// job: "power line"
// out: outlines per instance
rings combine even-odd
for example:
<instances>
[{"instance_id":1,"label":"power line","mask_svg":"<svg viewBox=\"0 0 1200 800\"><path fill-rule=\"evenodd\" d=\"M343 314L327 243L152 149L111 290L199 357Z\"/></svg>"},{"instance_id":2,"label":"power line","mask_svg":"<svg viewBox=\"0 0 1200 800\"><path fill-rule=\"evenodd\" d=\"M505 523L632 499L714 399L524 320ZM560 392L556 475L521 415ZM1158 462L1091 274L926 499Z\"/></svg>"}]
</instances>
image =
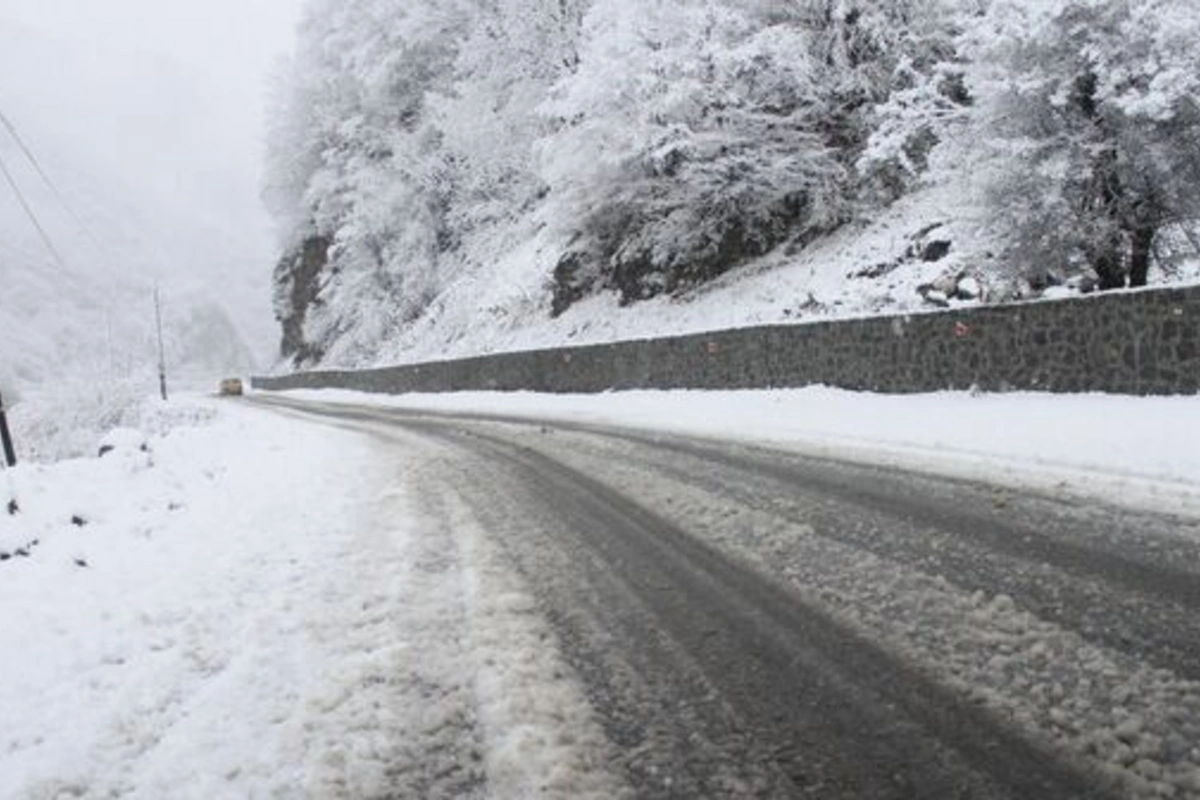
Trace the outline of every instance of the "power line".
<instances>
[{"instance_id":1,"label":"power line","mask_svg":"<svg viewBox=\"0 0 1200 800\"><path fill-rule=\"evenodd\" d=\"M7 167L2 155L0 155L0 171L13 191L25 213L41 238L43 243L61 269L68 270L66 263L22 192L14 176Z\"/></svg>"},{"instance_id":2,"label":"power line","mask_svg":"<svg viewBox=\"0 0 1200 800\"><path fill-rule=\"evenodd\" d=\"M62 197L52 181L41 166L38 160L24 141L9 117L0 110L0 122L8 131L14 141L42 179L61 202Z\"/></svg>"},{"instance_id":3,"label":"power line","mask_svg":"<svg viewBox=\"0 0 1200 800\"><path fill-rule=\"evenodd\" d=\"M99 244L89 228L78 215L38 160L32 150L26 143L9 117L0 109L0 122L7 130L13 140L36 172L72 220L93 246L99 248Z\"/></svg>"}]
</instances>

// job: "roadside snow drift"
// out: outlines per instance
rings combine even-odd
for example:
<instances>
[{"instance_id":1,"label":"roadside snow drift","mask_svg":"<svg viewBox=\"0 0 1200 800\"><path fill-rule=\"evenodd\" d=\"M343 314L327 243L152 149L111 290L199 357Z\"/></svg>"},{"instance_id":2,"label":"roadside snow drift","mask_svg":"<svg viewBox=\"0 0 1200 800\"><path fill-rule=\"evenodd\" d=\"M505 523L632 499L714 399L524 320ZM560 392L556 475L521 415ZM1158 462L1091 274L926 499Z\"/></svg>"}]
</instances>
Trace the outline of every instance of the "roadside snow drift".
<instances>
[{"instance_id":1,"label":"roadside snow drift","mask_svg":"<svg viewBox=\"0 0 1200 800\"><path fill-rule=\"evenodd\" d=\"M442 796L618 796L621 792L603 773L603 737L589 733L589 712L521 585L494 561L467 520L452 526L423 512L410 495L408 476L419 469L373 438L209 400L161 407L171 424L158 433L126 430L108 436L105 456L9 471L4 489L20 506L17 514L0 516L0 710L0 798L115 797L148 798Z\"/></svg>"}]
</instances>

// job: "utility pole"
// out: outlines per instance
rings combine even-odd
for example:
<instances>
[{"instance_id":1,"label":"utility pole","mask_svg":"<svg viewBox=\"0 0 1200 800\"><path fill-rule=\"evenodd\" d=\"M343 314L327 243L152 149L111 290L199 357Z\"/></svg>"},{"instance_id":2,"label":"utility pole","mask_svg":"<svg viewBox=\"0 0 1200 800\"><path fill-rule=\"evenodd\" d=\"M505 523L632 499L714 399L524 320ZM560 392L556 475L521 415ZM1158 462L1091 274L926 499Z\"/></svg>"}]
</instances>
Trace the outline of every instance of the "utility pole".
<instances>
[{"instance_id":1,"label":"utility pole","mask_svg":"<svg viewBox=\"0 0 1200 800\"><path fill-rule=\"evenodd\" d=\"M108 376L110 380L115 378L117 374L117 370L114 351L113 330L111 313L106 306L105 315L106 340L108 363Z\"/></svg>"},{"instance_id":2,"label":"utility pole","mask_svg":"<svg viewBox=\"0 0 1200 800\"><path fill-rule=\"evenodd\" d=\"M6 465L11 468L16 466L17 462L16 454L7 420L7 416L2 396L0 396L0 441L2 441L3 453Z\"/></svg>"},{"instance_id":3,"label":"utility pole","mask_svg":"<svg viewBox=\"0 0 1200 800\"><path fill-rule=\"evenodd\" d=\"M165 351L164 347L162 327L161 305L158 285L156 284L154 290L154 298L156 321L158 349L158 369L161 399L167 402L168 396L166 377Z\"/></svg>"}]
</instances>

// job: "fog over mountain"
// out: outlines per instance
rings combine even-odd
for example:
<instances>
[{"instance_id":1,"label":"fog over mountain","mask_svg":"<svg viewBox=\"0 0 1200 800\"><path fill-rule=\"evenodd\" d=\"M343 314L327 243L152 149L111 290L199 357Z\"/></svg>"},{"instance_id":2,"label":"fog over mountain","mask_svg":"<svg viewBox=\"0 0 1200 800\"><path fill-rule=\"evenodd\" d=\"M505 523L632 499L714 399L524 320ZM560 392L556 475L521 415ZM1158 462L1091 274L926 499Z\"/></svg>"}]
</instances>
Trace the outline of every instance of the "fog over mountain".
<instances>
[{"instance_id":1,"label":"fog over mountain","mask_svg":"<svg viewBox=\"0 0 1200 800\"><path fill-rule=\"evenodd\" d=\"M93 378L120 378L151 371L155 360L153 289L160 286L170 366L178 382L197 381L269 361L275 348L268 278L276 249L273 228L259 201L264 66L292 32L285 12L272 22L282 28L250 56L226 42L227 53L197 25L194 39L171 41L132 0L107 6L116 29L90 28L86 7L61 0L45 12L16 0L0 12L0 111L20 136L0 125L0 157L46 235L41 236L8 181L0 177L0 385L16 394L34 385ZM143 30L130 27L134 19L145 22ZM254 35L237 25L239 38Z\"/></svg>"}]
</instances>

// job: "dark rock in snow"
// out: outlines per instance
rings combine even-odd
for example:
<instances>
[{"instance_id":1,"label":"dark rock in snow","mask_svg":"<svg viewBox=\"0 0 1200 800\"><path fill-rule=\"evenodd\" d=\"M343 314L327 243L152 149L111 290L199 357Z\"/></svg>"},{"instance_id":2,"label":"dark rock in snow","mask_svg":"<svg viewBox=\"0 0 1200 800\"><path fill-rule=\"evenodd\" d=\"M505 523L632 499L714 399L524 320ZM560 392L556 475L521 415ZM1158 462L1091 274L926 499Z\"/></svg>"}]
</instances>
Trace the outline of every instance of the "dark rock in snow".
<instances>
[{"instance_id":1,"label":"dark rock in snow","mask_svg":"<svg viewBox=\"0 0 1200 800\"><path fill-rule=\"evenodd\" d=\"M941 260L948 255L952 247L952 243L947 240L935 240L925 245L921 252L921 259L926 262L936 262Z\"/></svg>"},{"instance_id":2,"label":"dark rock in snow","mask_svg":"<svg viewBox=\"0 0 1200 800\"><path fill-rule=\"evenodd\" d=\"M1089 294L1097 291L1099 283L1098 278L1093 275L1084 274L1073 276L1066 281L1067 286L1078 291L1082 294Z\"/></svg>"},{"instance_id":3,"label":"dark rock in snow","mask_svg":"<svg viewBox=\"0 0 1200 800\"><path fill-rule=\"evenodd\" d=\"M903 260L892 260L894 261L881 262L852 273L847 277L858 278L874 279L882 277L898 269L902 264Z\"/></svg>"},{"instance_id":4,"label":"dark rock in snow","mask_svg":"<svg viewBox=\"0 0 1200 800\"><path fill-rule=\"evenodd\" d=\"M950 299L957 297L959 279L957 275L949 274L929 283L923 284L917 287L918 294L927 302L941 308L948 307Z\"/></svg>"},{"instance_id":5,"label":"dark rock in snow","mask_svg":"<svg viewBox=\"0 0 1200 800\"><path fill-rule=\"evenodd\" d=\"M304 326L309 308L318 305L322 274L329 262L329 250L333 243L330 237L315 235L304 239L300 245L283 256L275 269L274 278L276 316L282 326L281 355L292 360L297 367L321 360L322 344L306 341Z\"/></svg>"},{"instance_id":6,"label":"dark rock in snow","mask_svg":"<svg viewBox=\"0 0 1200 800\"><path fill-rule=\"evenodd\" d=\"M574 250L562 256L554 269L554 279L551 315L555 317L559 316L575 303L591 292L596 282L596 267L591 263L588 255Z\"/></svg>"},{"instance_id":7,"label":"dark rock in snow","mask_svg":"<svg viewBox=\"0 0 1200 800\"><path fill-rule=\"evenodd\" d=\"M0 562L5 562L17 558L28 558L31 554L32 550L40 544L40 539L34 539L25 545L10 552L0 551Z\"/></svg>"},{"instance_id":8,"label":"dark rock in snow","mask_svg":"<svg viewBox=\"0 0 1200 800\"><path fill-rule=\"evenodd\" d=\"M119 451L125 453L138 451L148 454L152 451L145 434L137 430L126 428L114 428L106 433L100 443L98 450L98 456L103 457L111 453Z\"/></svg>"},{"instance_id":9,"label":"dark rock in snow","mask_svg":"<svg viewBox=\"0 0 1200 800\"><path fill-rule=\"evenodd\" d=\"M923 294L924 301L941 308L949 307L949 297L942 291L936 289L932 289Z\"/></svg>"}]
</instances>

